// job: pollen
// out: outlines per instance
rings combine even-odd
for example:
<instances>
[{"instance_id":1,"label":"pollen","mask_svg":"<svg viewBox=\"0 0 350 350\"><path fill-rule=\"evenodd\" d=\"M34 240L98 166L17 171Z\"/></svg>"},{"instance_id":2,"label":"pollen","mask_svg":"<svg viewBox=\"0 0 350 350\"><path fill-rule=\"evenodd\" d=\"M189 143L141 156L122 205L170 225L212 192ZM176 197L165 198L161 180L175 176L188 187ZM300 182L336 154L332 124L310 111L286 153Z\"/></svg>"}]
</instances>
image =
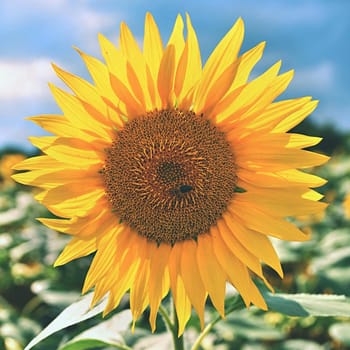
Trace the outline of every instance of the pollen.
<instances>
[{"instance_id":1,"label":"pollen","mask_svg":"<svg viewBox=\"0 0 350 350\"><path fill-rule=\"evenodd\" d=\"M203 115L197 115L193 112L174 109L166 109L147 113L126 123L125 128L117 132L111 147L106 150L105 166L102 172L106 194L115 215L140 235L152 241L173 245L177 242L195 239L201 234L209 233L210 228L223 214L234 195L237 181L235 159L233 151L222 132Z\"/></svg>"}]
</instances>

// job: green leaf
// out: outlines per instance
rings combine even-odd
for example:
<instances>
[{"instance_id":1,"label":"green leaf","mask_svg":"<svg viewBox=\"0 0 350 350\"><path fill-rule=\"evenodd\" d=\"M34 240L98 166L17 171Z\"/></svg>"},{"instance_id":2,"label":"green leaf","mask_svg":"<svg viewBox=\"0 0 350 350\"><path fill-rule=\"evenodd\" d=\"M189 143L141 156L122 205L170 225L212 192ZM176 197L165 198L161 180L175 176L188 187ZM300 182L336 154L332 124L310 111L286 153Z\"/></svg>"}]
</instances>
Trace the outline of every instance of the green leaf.
<instances>
[{"instance_id":1,"label":"green leaf","mask_svg":"<svg viewBox=\"0 0 350 350\"><path fill-rule=\"evenodd\" d=\"M327 255L314 260L311 267L313 271L317 272L318 271L324 270L332 266L344 266L348 267L349 266L350 258L350 247L344 247L335 250Z\"/></svg>"},{"instance_id":2,"label":"green leaf","mask_svg":"<svg viewBox=\"0 0 350 350\"><path fill-rule=\"evenodd\" d=\"M336 323L331 326L329 330L329 333L332 338L336 340L345 345L350 345L350 324L349 322L345 323Z\"/></svg>"},{"instance_id":3,"label":"green leaf","mask_svg":"<svg viewBox=\"0 0 350 350\"><path fill-rule=\"evenodd\" d=\"M29 206L33 204L34 199L33 198L30 194L22 192L19 192L16 196L16 201L15 208L10 209L4 212L0 212L0 227L9 225L13 224L22 220L26 217Z\"/></svg>"},{"instance_id":4,"label":"green leaf","mask_svg":"<svg viewBox=\"0 0 350 350\"><path fill-rule=\"evenodd\" d=\"M80 340L75 341L77 342L70 343L63 347L58 350L79 350L96 349L109 346L110 344L103 341L98 340L94 339L82 339Z\"/></svg>"},{"instance_id":5,"label":"green leaf","mask_svg":"<svg viewBox=\"0 0 350 350\"><path fill-rule=\"evenodd\" d=\"M274 341L284 339L285 335L281 330L277 329L272 326L268 324L260 317L252 315L248 310L242 310L242 311L229 315L226 320L218 323L215 327L220 337L228 341L232 341L237 335L243 338L251 340L255 340Z\"/></svg>"},{"instance_id":6,"label":"green leaf","mask_svg":"<svg viewBox=\"0 0 350 350\"><path fill-rule=\"evenodd\" d=\"M45 290L39 293L39 295L40 299L44 302L50 305L60 306L64 307L70 304L79 297L79 293L71 291L65 291L67 292L61 291Z\"/></svg>"},{"instance_id":7,"label":"green leaf","mask_svg":"<svg viewBox=\"0 0 350 350\"><path fill-rule=\"evenodd\" d=\"M282 263L297 263L303 260L306 252L310 247L311 242L294 242L278 240L277 238L272 238L271 240L273 243Z\"/></svg>"},{"instance_id":8,"label":"green leaf","mask_svg":"<svg viewBox=\"0 0 350 350\"><path fill-rule=\"evenodd\" d=\"M346 226L345 228L340 228L331 232L327 233L323 239L321 241L319 245L320 250L324 253L328 254L332 252L337 249L349 246L350 244L350 239L349 230Z\"/></svg>"},{"instance_id":9,"label":"green leaf","mask_svg":"<svg viewBox=\"0 0 350 350\"><path fill-rule=\"evenodd\" d=\"M268 292L263 292L266 301L268 306L269 310L276 311L291 316L298 316L302 317L309 316L341 316L350 317L350 299L342 295L327 295L305 294L272 294Z\"/></svg>"},{"instance_id":10,"label":"green leaf","mask_svg":"<svg viewBox=\"0 0 350 350\"><path fill-rule=\"evenodd\" d=\"M93 317L98 314L102 312L108 302L106 297L98 304L94 307L90 309L91 300L92 302L93 292L84 296L78 301L72 304L65 309L41 332L26 346L24 350L29 350L44 339L53 334L69 326L76 324Z\"/></svg>"},{"instance_id":11,"label":"green leaf","mask_svg":"<svg viewBox=\"0 0 350 350\"><path fill-rule=\"evenodd\" d=\"M326 289L326 288L330 289L335 293L347 293L349 289L350 281L350 270L348 266L341 267L330 267L318 273L317 276L319 280L318 282L321 288Z\"/></svg>"},{"instance_id":12,"label":"green leaf","mask_svg":"<svg viewBox=\"0 0 350 350\"><path fill-rule=\"evenodd\" d=\"M149 336L145 336L138 340L134 346L133 347L134 350L138 350L157 349L172 349L173 345L172 341L171 334L167 332L168 333L154 334L153 334Z\"/></svg>"},{"instance_id":13,"label":"green leaf","mask_svg":"<svg viewBox=\"0 0 350 350\"><path fill-rule=\"evenodd\" d=\"M285 350L324 350L325 348L317 343L312 341L301 339L291 339L293 340L288 340L281 343L275 348L275 347L272 349Z\"/></svg>"},{"instance_id":14,"label":"green leaf","mask_svg":"<svg viewBox=\"0 0 350 350\"><path fill-rule=\"evenodd\" d=\"M108 346L113 346L118 349L125 343L122 333L129 329L132 320L132 316L130 310L125 310L113 316L113 317L108 320L104 321L80 334L64 345L59 350L82 350L99 347Z\"/></svg>"}]
</instances>

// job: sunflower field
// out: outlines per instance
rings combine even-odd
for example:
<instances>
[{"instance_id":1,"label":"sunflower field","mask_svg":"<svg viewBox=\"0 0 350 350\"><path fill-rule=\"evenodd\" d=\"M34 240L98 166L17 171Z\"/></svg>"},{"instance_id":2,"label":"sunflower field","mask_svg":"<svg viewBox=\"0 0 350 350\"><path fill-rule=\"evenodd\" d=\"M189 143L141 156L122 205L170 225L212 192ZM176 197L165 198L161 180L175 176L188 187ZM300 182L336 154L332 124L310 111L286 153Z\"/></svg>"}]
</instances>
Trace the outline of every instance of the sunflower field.
<instances>
[{"instance_id":1,"label":"sunflower field","mask_svg":"<svg viewBox=\"0 0 350 350\"><path fill-rule=\"evenodd\" d=\"M297 131L324 136L324 140L318 147L316 151L333 156L328 163L313 171L329 181L320 190L329 205L324 215L299 217L295 219L298 226L312 237L308 242L286 242L273 239L286 276L281 280L273 271L266 268L266 274L277 292L272 294L260 286L269 307L267 312L255 308L245 309L241 300L233 289L226 288L226 309L235 304L235 312L226 312L226 318L219 321L218 313L208 300L205 311L205 321L211 325L199 342L195 343L200 332L199 319L193 314L185 331L185 348L208 350L212 349L227 350L232 349L255 350L274 349L284 350L350 349L350 339L349 297L350 277L350 226L349 209L344 204L346 196L350 191L350 136L328 127L320 127L304 122ZM11 178L12 165L29 155L15 149L1 149L0 159L0 350L21 350L33 339L38 340L32 344L36 350L131 349L171 349L171 337L162 318L158 316L156 333L152 334L147 319L147 310L138 322L134 332L130 330L131 317L128 307L128 297L124 296L119 307L106 317L102 318L103 301L91 310L87 310L91 296L87 295L81 299L80 292L84 277L91 261L91 255L55 269L53 263L67 242L67 237L44 226L35 219L51 215L34 198L35 190L15 183ZM162 304L165 309L170 308L169 296Z\"/></svg>"}]
</instances>

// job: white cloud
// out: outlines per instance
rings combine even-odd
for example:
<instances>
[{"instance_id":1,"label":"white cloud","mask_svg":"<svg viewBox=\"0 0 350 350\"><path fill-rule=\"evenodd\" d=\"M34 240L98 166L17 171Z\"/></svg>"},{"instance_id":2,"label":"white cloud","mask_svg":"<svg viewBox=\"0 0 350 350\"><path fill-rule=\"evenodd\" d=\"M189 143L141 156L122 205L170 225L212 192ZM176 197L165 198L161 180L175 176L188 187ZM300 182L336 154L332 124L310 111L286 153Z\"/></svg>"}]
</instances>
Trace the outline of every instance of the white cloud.
<instances>
[{"instance_id":1,"label":"white cloud","mask_svg":"<svg viewBox=\"0 0 350 350\"><path fill-rule=\"evenodd\" d=\"M16 20L20 19L24 17L29 13L33 13L48 14L56 12L61 8L67 6L68 2L67 0L32 0L28 1L24 0L2 0L1 5L2 10L6 15L11 17L11 18Z\"/></svg>"},{"instance_id":2,"label":"white cloud","mask_svg":"<svg viewBox=\"0 0 350 350\"><path fill-rule=\"evenodd\" d=\"M70 0L32 0L28 1L24 0L3 0L0 4L0 10L6 17L11 19L13 24L37 20L40 21L40 18L52 18L53 27L59 25L63 25L74 33L83 34L91 40L91 33L96 33L109 28L121 19L116 17L116 12L113 13L100 11L92 8L87 1L81 0L72 1Z\"/></svg>"},{"instance_id":3,"label":"white cloud","mask_svg":"<svg viewBox=\"0 0 350 350\"><path fill-rule=\"evenodd\" d=\"M249 15L253 13L256 14L252 17L264 22L269 26L281 25L281 23L285 25L294 25L302 23L316 23L325 20L329 15L329 6L327 6L321 2L317 3L318 2L300 2L296 3L292 1L288 2L283 1L279 2L273 1L266 1L263 6L248 7L242 4L242 11L248 11Z\"/></svg>"},{"instance_id":4,"label":"white cloud","mask_svg":"<svg viewBox=\"0 0 350 350\"><path fill-rule=\"evenodd\" d=\"M85 8L75 14L72 14L72 19L83 24L83 31L91 30L96 32L104 28L109 27L116 23L115 16L110 15L106 13L102 13L96 12L87 8Z\"/></svg>"},{"instance_id":5,"label":"white cloud","mask_svg":"<svg viewBox=\"0 0 350 350\"><path fill-rule=\"evenodd\" d=\"M90 54L95 54L99 52L97 36L97 33L102 32L108 31L113 27L117 28L116 24L120 22L115 15L104 13L99 13L87 8L83 8L78 11L70 15L69 20L76 29L75 30L83 45L83 51L89 51Z\"/></svg>"},{"instance_id":6,"label":"white cloud","mask_svg":"<svg viewBox=\"0 0 350 350\"><path fill-rule=\"evenodd\" d=\"M350 130L350 104L346 104L334 103L326 99L321 99L317 112L315 117L317 121L327 124L334 124L339 128L345 130Z\"/></svg>"},{"instance_id":7,"label":"white cloud","mask_svg":"<svg viewBox=\"0 0 350 350\"><path fill-rule=\"evenodd\" d=\"M41 58L30 61L18 61L0 60L0 100L14 100L26 98L40 98L49 96L49 90L47 84L48 81L52 81L56 79L53 70L52 71L50 60L47 58Z\"/></svg>"},{"instance_id":8,"label":"white cloud","mask_svg":"<svg viewBox=\"0 0 350 350\"><path fill-rule=\"evenodd\" d=\"M328 61L323 61L311 67L307 67L300 69L298 69L295 73L292 86L293 86L293 89L302 90L304 91L307 90L315 92L322 92L331 90L332 86L334 85L335 79L335 67L333 63Z\"/></svg>"}]
</instances>

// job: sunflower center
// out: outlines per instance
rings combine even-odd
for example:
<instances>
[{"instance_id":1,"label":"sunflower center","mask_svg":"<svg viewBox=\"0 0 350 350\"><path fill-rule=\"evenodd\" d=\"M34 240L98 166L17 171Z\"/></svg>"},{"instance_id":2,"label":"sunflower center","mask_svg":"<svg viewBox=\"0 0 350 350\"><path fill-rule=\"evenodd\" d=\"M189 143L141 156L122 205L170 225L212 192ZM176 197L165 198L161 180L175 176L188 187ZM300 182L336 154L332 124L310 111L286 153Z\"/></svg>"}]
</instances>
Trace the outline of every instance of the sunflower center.
<instances>
[{"instance_id":1,"label":"sunflower center","mask_svg":"<svg viewBox=\"0 0 350 350\"><path fill-rule=\"evenodd\" d=\"M198 116L194 112L171 109L150 112L127 123L123 130L117 132L116 137L110 148L106 150L105 166L102 172L107 196L116 215L140 235L158 243L174 244L180 241L197 238L201 234L208 233L210 229L222 215L234 194L236 185L236 169L233 152L223 133L202 115Z\"/></svg>"},{"instance_id":2,"label":"sunflower center","mask_svg":"<svg viewBox=\"0 0 350 350\"><path fill-rule=\"evenodd\" d=\"M167 161L160 163L158 166L157 171L160 181L162 181L165 183L172 183L177 181L184 176L184 173L181 164L170 162L165 162Z\"/></svg>"}]
</instances>

